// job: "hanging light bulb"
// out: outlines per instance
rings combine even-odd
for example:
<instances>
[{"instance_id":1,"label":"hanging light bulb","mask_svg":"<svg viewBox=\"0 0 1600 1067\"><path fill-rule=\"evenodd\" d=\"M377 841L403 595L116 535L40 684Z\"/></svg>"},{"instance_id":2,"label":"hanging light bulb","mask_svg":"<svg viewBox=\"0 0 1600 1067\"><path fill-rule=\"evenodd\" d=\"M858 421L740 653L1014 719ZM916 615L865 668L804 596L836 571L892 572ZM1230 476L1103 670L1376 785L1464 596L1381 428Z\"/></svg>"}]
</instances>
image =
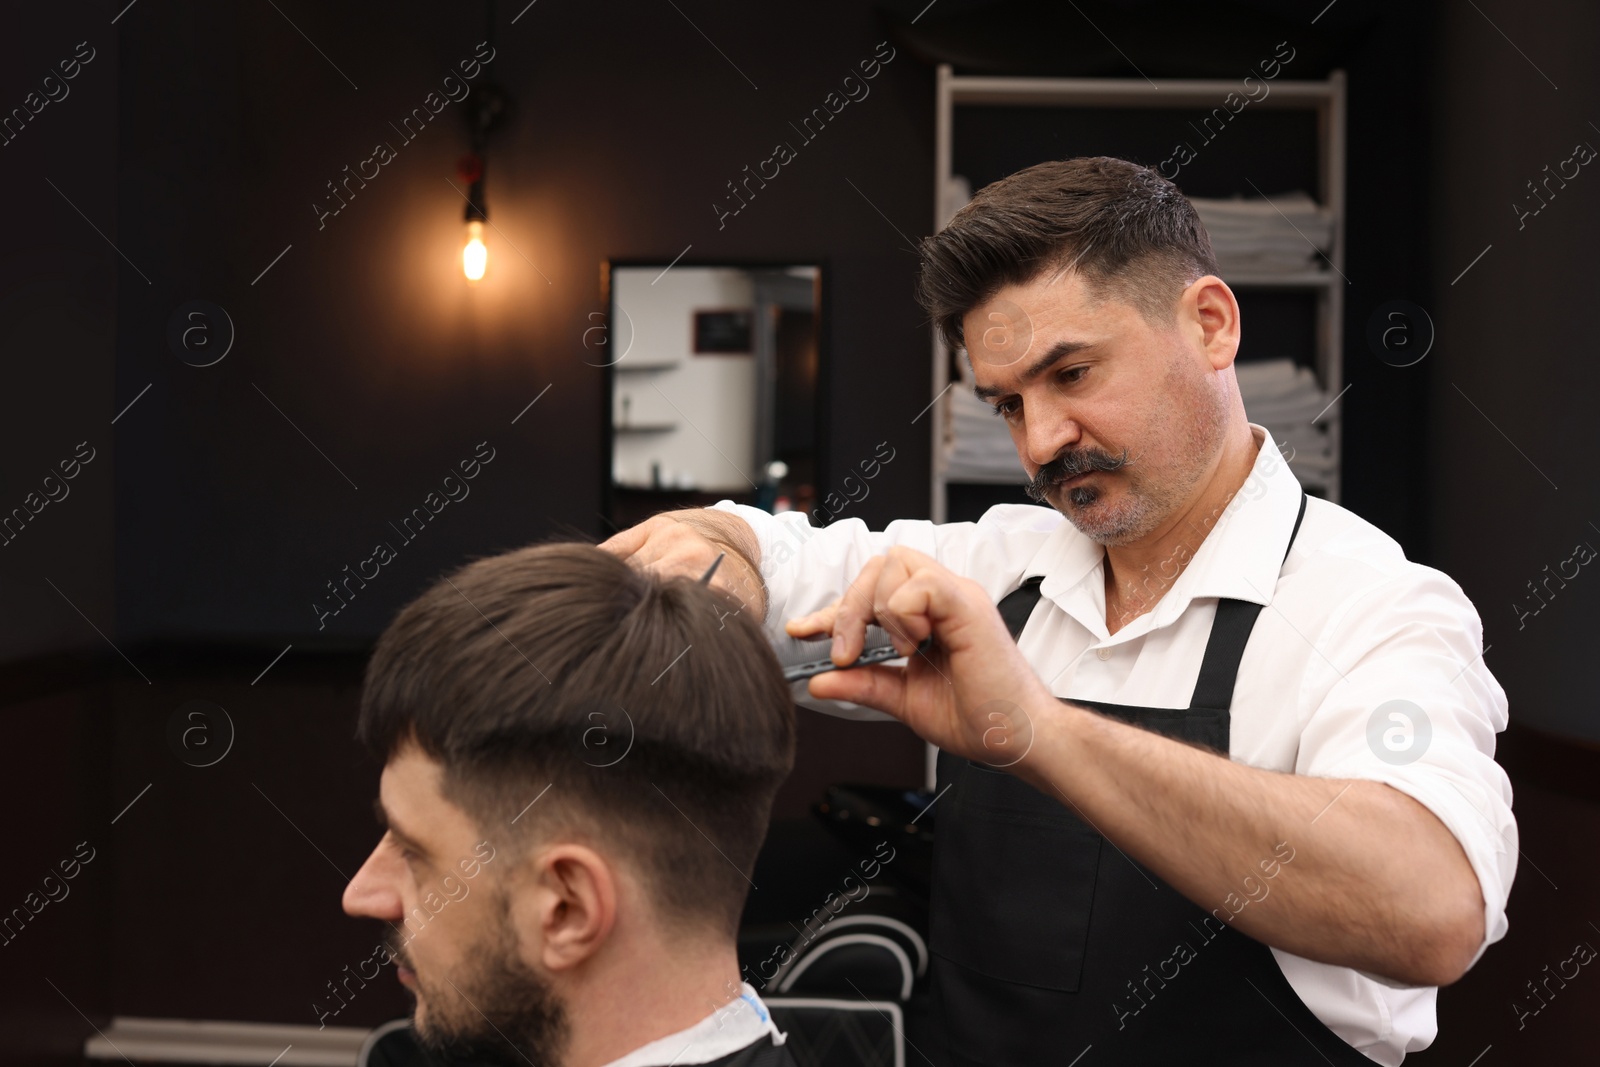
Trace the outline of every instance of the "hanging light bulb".
<instances>
[{"instance_id":1,"label":"hanging light bulb","mask_svg":"<svg viewBox=\"0 0 1600 1067\"><path fill-rule=\"evenodd\" d=\"M461 255L461 266L468 283L478 283L486 274L488 254L485 239L485 229L488 219L485 191L486 147L489 133L503 123L510 102L501 89L489 79L480 82L461 112L470 136L470 150L457 161L458 176L466 186L465 232ZM486 32L484 44L489 47L491 57L495 23L494 0L486 0Z\"/></svg>"},{"instance_id":2,"label":"hanging light bulb","mask_svg":"<svg viewBox=\"0 0 1600 1067\"><path fill-rule=\"evenodd\" d=\"M469 282L478 282L484 277L487 263L487 250L484 240L484 223L474 218L466 223L466 235L462 253L462 265L465 276Z\"/></svg>"},{"instance_id":3,"label":"hanging light bulb","mask_svg":"<svg viewBox=\"0 0 1600 1067\"><path fill-rule=\"evenodd\" d=\"M465 230L462 249L461 262L464 275L469 282L476 283L485 276L487 264L487 250L484 238L487 209L484 196L484 161L481 151L474 150L464 155L457 161L457 175L469 188L464 216Z\"/></svg>"}]
</instances>

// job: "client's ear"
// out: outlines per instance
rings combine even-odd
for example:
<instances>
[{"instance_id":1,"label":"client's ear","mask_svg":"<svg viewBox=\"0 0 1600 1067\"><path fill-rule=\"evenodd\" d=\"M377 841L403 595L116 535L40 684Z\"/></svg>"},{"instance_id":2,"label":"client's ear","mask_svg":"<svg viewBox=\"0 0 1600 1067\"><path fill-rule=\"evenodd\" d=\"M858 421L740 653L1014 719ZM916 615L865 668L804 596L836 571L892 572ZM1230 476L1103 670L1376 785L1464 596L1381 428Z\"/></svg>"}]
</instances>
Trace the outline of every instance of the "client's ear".
<instances>
[{"instance_id":1,"label":"client's ear","mask_svg":"<svg viewBox=\"0 0 1600 1067\"><path fill-rule=\"evenodd\" d=\"M593 956L609 938L616 922L618 888L614 868L592 849L579 844L563 843L546 849L531 858L533 869L525 890L520 894L525 903L520 917L537 927L540 962L552 972L574 968Z\"/></svg>"}]
</instances>

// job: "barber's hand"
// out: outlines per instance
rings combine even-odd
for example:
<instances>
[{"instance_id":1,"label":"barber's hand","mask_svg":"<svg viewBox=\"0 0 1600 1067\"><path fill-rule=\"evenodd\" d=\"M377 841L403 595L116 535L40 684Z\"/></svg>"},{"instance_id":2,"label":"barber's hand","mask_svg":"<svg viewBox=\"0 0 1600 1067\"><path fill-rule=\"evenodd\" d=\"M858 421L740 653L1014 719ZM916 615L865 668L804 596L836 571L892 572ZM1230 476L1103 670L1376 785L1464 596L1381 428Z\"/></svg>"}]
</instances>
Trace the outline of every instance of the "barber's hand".
<instances>
[{"instance_id":1,"label":"barber's hand","mask_svg":"<svg viewBox=\"0 0 1600 1067\"><path fill-rule=\"evenodd\" d=\"M907 723L920 737L952 753L1004 768L1022 760L1032 743L1035 717L1051 713L1059 706L1017 648L997 610L979 583L956 575L923 553L897 546L869 561L842 598L818 612L788 621L786 631L797 639L833 634L832 662L844 666L861 654L869 622L885 628L899 652L911 655L906 667L871 666L822 673L809 680L809 693L816 698L850 701L884 711ZM926 654L915 654L914 647L932 633L935 647Z\"/></svg>"},{"instance_id":2,"label":"barber's hand","mask_svg":"<svg viewBox=\"0 0 1600 1067\"><path fill-rule=\"evenodd\" d=\"M720 554L727 553L709 584L732 593L745 605L754 607L757 621L765 617L765 586L750 557L759 554L759 545L748 523L732 514L702 510L662 513L614 535L598 546L637 566L653 569L664 575L685 574L699 579Z\"/></svg>"}]
</instances>

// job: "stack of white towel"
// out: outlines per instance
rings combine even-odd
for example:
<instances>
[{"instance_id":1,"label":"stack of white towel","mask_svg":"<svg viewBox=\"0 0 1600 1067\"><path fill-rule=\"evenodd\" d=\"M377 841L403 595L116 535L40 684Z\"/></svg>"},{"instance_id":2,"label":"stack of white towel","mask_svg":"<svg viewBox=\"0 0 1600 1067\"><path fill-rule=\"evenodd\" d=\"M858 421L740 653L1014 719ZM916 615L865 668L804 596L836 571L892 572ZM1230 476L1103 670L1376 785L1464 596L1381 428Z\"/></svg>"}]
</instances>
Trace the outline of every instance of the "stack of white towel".
<instances>
[{"instance_id":1,"label":"stack of white towel","mask_svg":"<svg viewBox=\"0 0 1600 1067\"><path fill-rule=\"evenodd\" d=\"M1338 459L1333 453L1325 414L1331 397L1321 388L1315 375L1310 369L1285 358L1235 363L1235 372L1248 420L1266 427L1288 459L1290 468L1306 488L1326 489Z\"/></svg>"},{"instance_id":2,"label":"stack of white towel","mask_svg":"<svg viewBox=\"0 0 1600 1067\"><path fill-rule=\"evenodd\" d=\"M959 380L945 393L946 413L946 440L945 457L948 476L955 480L992 482L1001 481L1020 483L1026 480L1005 420L994 414L991 406L974 395L971 381Z\"/></svg>"},{"instance_id":3,"label":"stack of white towel","mask_svg":"<svg viewBox=\"0 0 1600 1067\"><path fill-rule=\"evenodd\" d=\"M1335 226L1334 215L1304 192L1296 191L1263 199L1236 197L1229 199L1189 198L1211 238L1213 250L1225 279L1229 272L1254 273L1292 272L1329 269L1323 254L1332 250Z\"/></svg>"}]
</instances>

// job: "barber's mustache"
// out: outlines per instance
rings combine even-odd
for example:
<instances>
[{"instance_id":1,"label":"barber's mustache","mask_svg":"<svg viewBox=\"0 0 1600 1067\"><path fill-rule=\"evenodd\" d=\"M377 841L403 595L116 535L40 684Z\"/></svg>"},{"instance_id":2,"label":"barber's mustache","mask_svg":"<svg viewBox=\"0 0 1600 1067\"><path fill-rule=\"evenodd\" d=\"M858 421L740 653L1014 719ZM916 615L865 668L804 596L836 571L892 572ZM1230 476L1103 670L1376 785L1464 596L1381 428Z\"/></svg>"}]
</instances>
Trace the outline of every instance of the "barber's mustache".
<instances>
[{"instance_id":1,"label":"barber's mustache","mask_svg":"<svg viewBox=\"0 0 1600 1067\"><path fill-rule=\"evenodd\" d=\"M1042 503L1047 501L1046 494L1063 481L1091 471L1112 472L1120 469L1129 463L1129 457L1126 448L1118 455L1094 448L1084 448L1065 452L1041 467L1025 488L1029 498Z\"/></svg>"}]
</instances>

